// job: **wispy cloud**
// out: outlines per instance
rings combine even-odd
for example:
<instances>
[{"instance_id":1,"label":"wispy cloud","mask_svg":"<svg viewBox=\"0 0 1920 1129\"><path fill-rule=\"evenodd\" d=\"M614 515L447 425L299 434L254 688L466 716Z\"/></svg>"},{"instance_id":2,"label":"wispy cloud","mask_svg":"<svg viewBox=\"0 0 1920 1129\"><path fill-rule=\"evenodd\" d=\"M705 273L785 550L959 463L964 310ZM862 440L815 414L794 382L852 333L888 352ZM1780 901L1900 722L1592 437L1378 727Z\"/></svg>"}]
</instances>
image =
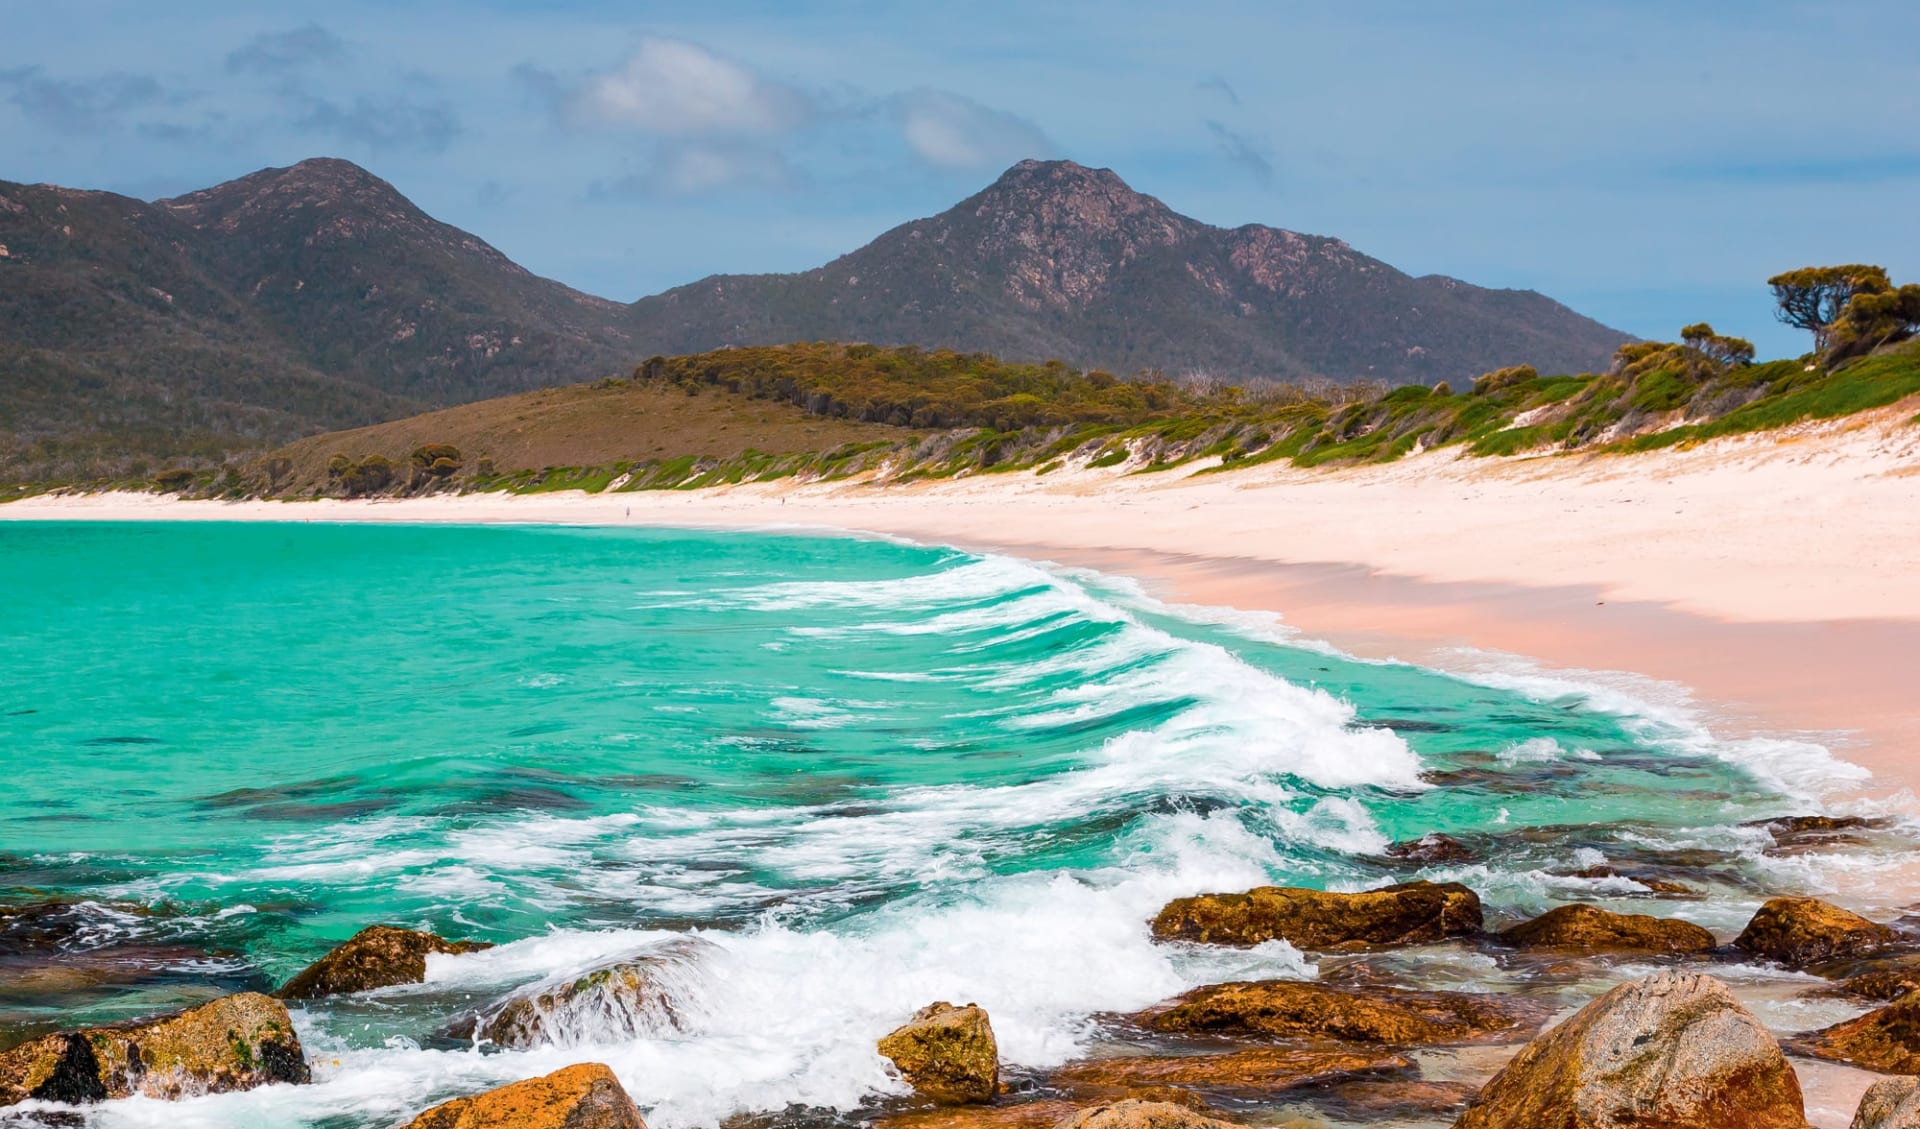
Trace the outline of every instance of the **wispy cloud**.
<instances>
[{"instance_id":1,"label":"wispy cloud","mask_svg":"<svg viewBox=\"0 0 1920 1129\"><path fill-rule=\"evenodd\" d=\"M327 29L316 23L287 31L258 34L225 56L225 68L231 74L254 73L283 77L288 71L322 63L338 63L347 59L350 53L346 43Z\"/></svg>"},{"instance_id":2,"label":"wispy cloud","mask_svg":"<svg viewBox=\"0 0 1920 1129\"><path fill-rule=\"evenodd\" d=\"M1196 84L1196 89L1216 94L1228 101L1231 105L1237 107L1241 105L1241 99L1236 89L1223 78L1218 76L1212 76Z\"/></svg>"},{"instance_id":3,"label":"wispy cloud","mask_svg":"<svg viewBox=\"0 0 1920 1129\"><path fill-rule=\"evenodd\" d=\"M953 169L980 169L1004 167L1024 158L1042 158L1054 155L1058 149L1040 128L1026 118L988 107L952 92L922 89L897 96L892 103L907 145L922 161L937 167Z\"/></svg>"},{"instance_id":4,"label":"wispy cloud","mask_svg":"<svg viewBox=\"0 0 1920 1129\"><path fill-rule=\"evenodd\" d=\"M589 199L601 200L699 196L733 188L788 189L798 183L800 176L784 155L769 147L747 143L673 140L658 144L646 169L611 181L595 182L588 190Z\"/></svg>"},{"instance_id":5,"label":"wispy cloud","mask_svg":"<svg viewBox=\"0 0 1920 1129\"><path fill-rule=\"evenodd\" d=\"M306 111L296 119L295 125L308 132L327 135L377 151L406 150L435 153L444 151L462 132L461 122L452 107L444 102L418 102L406 96L377 97L362 96L344 104L317 97L306 97Z\"/></svg>"},{"instance_id":6,"label":"wispy cloud","mask_svg":"<svg viewBox=\"0 0 1920 1129\"><path fill-rule=\"evenodd\" d=\"M94 132L117 125L126 113L165 103L168 99L159 82L151 76L118 72L81 79L50 78L38 66L0 70L0 93L30 119L63 130Z\"/></svg>"},{"instance_id":7,"label":"wispy cloud","mask_svg":"<svg viewBox=\"0 0 1920 1129\"><path fill-rule=\"evenodd\" d=\"M1230 129L1220 122L1209 119L1206 124L1220 152L1231 162L1245 170L1264 186L1271 186L1275 177L1275 169L1266 149L1248 136Z\"/></svg>"}]
</instances>

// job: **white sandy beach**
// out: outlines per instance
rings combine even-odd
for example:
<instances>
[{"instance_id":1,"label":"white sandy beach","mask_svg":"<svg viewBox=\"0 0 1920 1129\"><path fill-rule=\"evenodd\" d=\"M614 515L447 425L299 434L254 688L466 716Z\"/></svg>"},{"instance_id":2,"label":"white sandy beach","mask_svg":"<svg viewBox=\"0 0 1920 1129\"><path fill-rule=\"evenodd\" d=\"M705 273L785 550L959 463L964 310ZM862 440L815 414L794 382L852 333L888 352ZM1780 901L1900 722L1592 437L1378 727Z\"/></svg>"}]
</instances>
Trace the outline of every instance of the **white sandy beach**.
<instances>
[{"instance_id":1,"label":"white sandy beach","mask_svg":"<svg viewBox=\"0 0 1920 1129\"><path fill-rule=\"evenodd\" d=\"M1920 782L1912 753L1920 744L1920 713L1911 700L1911 667L1920 653L1920 432L1913 402L1846 420L1645 455L1482 460L1435 452L1381 467L1311 471L1273 465L1219 474L1127 474L1124 468L987 476L902 486L779 483L693 491L447 496L397 501L187 502L144 494L53 496L0 505L0 519L538 522L733 528L795 527L870 532L1081 565L1139 577L1171 600L1279 612L1290 625L1359 653L1445 663L1448 649L1462 646L1525 655L1555 668L1628 670L1690 689L1724 726L1821 734L1877 773L1876 792Z\"/></svg>"}]
</instances>

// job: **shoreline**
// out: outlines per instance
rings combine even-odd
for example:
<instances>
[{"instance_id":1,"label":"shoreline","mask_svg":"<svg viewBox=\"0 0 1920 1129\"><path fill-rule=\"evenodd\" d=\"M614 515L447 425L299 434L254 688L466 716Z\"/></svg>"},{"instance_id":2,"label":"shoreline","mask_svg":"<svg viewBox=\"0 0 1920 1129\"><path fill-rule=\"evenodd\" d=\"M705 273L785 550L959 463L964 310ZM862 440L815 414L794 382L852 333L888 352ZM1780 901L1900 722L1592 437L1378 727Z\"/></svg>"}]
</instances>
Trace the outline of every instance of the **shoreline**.
<instances>
[{"instance_id":1,"label":"shoreline","mask_svg":"<svg viewBox=\"0 0 1920 1129\"><path fill-rule=\"evenodd\" d=\"M1549 672L1630 674L1659 683L1663 698L1687 698L1725 735L1812 738L1874 774L1868 783L1837 798L1874 801L1893 814L1920 815L1920 712L1910 708L1908 665L1920 649L1920 555L1912 552L1912 531L1920 526L1920 433L1901 410L1641 455L1471 460L1439 452L1372 467L1307 471L1271 465L1217 475L1132 475L1074 467L1046 476L982 476L907 485L759 483L694 491L440 495L405 500L189 501L144 494L49 495L0 505L0 529L6 520L236 520L579 524L893 536L1134 577L1165 602L1273 612L1286 627L1364 658L1392 658L1458 672L1463 661L1523 656Z\"/></svg>"}]
</instances>

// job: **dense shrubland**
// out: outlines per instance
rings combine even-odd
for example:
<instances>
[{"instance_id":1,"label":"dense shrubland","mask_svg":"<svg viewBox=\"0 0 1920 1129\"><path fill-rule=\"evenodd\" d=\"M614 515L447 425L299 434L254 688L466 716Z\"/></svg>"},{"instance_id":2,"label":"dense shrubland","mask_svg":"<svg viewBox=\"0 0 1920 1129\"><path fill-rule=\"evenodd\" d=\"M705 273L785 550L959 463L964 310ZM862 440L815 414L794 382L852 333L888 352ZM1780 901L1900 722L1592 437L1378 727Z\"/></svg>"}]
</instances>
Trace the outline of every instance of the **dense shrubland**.
<instances>
[{"instance_id":1,"label":"dense shrubland","mask_svg":"<svg viewBox=\"0 0 1920 1129\"><path fill-rule=\"evenodd\" d=\"M1543 374L1524 364L1487 373L1467 387L1240 385L1143 373L1130 378L1053 363L1019 364L976 353L820 343L729 349L691 356L650 358L626 377L580 389L613 405L623 397L709 398L721 419L742 419L752 403L836 424L832 439L802 445L790 427L778 434L784 450L734 444L729 454L700 454L713 432L657 454L589 464L516 467L496 459L481 439L452 436L391 453L343 448L326 461L324 479L302 479L285 453L245 467L167 469L150 480L153 488L199 496L383 496L466 490L665 489L794 478L825 481L869 474L896 481L1018 471L1047 474L1071 465L1143 473L1175 467L1223 469L1282 460L1302 466L1388 461L1418 451L1452 446L1475 456L1642 450L1850 414L1920 393L1920 285L1895 286L1880 267L1842 266L1787 272L1770 280L1783 321L1812 332L1817 350L1799 359L1755 363L1753 344L1700 323L1682 328L1676 341L1627 343L1604 373ZM565 450L569 426L520 413L516 428L556 426L555 449Z\"/></svg>"}]
</instances>

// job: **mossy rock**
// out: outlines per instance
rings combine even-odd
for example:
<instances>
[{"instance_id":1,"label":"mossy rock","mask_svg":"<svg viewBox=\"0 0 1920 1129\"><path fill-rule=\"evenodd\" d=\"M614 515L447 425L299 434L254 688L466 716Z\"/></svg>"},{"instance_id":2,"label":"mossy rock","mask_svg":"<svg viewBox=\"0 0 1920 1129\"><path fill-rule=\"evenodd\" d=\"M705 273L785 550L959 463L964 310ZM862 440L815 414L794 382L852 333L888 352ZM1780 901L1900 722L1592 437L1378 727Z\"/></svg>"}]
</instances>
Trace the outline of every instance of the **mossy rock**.
<instances>
[{"instance_id":1,"label":"mossy rock","mask_svg":"<svg viewBox=\"0 0 1920 1129\"><path fill-rule=\"evenodd\" d=\"M1197 989L1134 1017L1143 1026L1159 1033L1249 1036L1403 1046L1464 1044L1522 1039L1546 1018L1545 1010L1528 1002L1481 993L1437 992L1385 987L1343 988L1310 982L1270 980L1220 984Z\"/></svg>"},{"instance_id":2,"label":"mossy rock","mask_svg":"<svg viewBox=\"0 0 1920 1129\"><path fill-rule=\"evenodd\" d=\"M487 942L450 941L432 934L377 924L364 929L288 981L275 993L279 998L301 1000L361 992L383 987L423 982L426 971L426 957L430 954L463 954L491 948Z\"/></svg>"},{"instance_id":3,"label":"mossy rock","mask_svg":"<svg viewBox=\"0 0 1920 1129\"><path fill-rule=\"evenodd\" d=\"M1251 947L1278 938L1306 950L1328 951L1425 943L1478 934L1484 920L1479 897L1463 884L1420 881L1357 893L1337 893L1294 887L1260 887L1242 894L1209 894L1172 901L1156 917L1151 926L1155 938Z\"/></svg>"},{"instance_id":4,"label":"mossy rock","mask_svg":"<svg viewBox=\"0 0 1920 1129\"><path fill-rule=\"evenodd\" d=\"M1763 904L1734 943L1737 948L1756 957L1797 969L1827 961L1864 956L1894 944L1900 937L1894 930L1824 901L1809 897L1778 897Z\"/></svg>"},{"instance_id":5,"label":"mossy rock","mask_svg":"<svg viewBox=\"0 0 1920 1129\"><path fill-rule=\"evenodd\" d=\"M45 1035L0 1054L0 1107L35 1098L77 1104L136 1096L169 1099L250 1089L275 1082L306 1083L311 1074L284 1004L265 995L244 992L154 1019Z\"/></svg>"},{"instance_id":6,"label":"mossy rock","mask_svg":"<svg viewBox=\"0 0 1920 1129\"><path fill-rule=\"evenodd\" d=\"M1887 1073L1920 1074L1920 995L1909 994L1886 1006L1864 1015L1803 1036L1793 1041L1793 1050L1816 1057L1841 1062Z\"/></svg>"},{"instance_id":7,"label":"mossy rock","mask_svg":"<svg viewBox=\"0 0 1920 1129\"><path fill-rule=\"evenodd\" d=\"M917 1011L909 1022L878 1041L878 1051L891 1061L916 1092L944 1105L991 1101L998 1089L998 1061L997 1044L986 1011L973 1004L957 1007L942 1000Z\"/></svg>"},{"instance_id":8,"label":"mossy rock","mask_svg":"<svg viewBox=\"0 0 1920 1129\"><path fill-rule=\"evenodd\" d=\"M1519 948L1573 950L1589 953L1636 952L1675 954L1696 954L1710 952L1719 944L1711 932L1694 923L1648 915L1619 914L1586 904L1564 905L1498 934L1499 941Z\"/></svg>"},{"instance_id":9,"label":"mossy rock","mask_svg":"<svg viewBox=\"0 0 1920 1129\"><path fill-rule=\"evenodd\" d=\"M518 991L478 1013L456 1020L445 1033L456 1038L479 1038L503 1047L522 1049L551 1045L560 1046L670 1034L680 1028L676 982L714 947L709 942L687 939L668 943L642 955L595 968L561 982L546 981Z\"/></svg>"},{"instance_id":10,"label":"mossy rock","mask_svg":"<svg viewBox=\"0 0 1920 1129\"><path fill-rule=\"evenodd\" d=\"M474 1095L449 1101L422 1112L406 1129L647 1129L635 1104L608 1067L598 1063L585 1063Z\"/></svg>"}]
</instances>

